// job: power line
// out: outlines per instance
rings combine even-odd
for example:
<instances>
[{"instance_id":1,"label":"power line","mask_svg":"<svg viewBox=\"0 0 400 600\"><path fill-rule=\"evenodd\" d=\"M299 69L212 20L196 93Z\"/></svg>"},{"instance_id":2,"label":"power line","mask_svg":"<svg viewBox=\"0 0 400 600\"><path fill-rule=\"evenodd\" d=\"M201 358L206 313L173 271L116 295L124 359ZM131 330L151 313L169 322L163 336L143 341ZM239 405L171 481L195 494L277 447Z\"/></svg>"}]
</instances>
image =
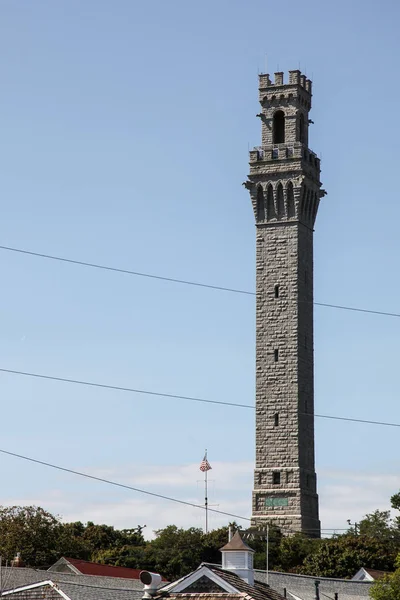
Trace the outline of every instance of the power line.
<instances>
[{"instance_id":1,"label":"power line","mask_svg":"<svg viewBox=\"0 0 400 600\"><path fill-rule=\"evenodd\" d=\"M256 409L253 405L242 404L208 399L196 397L179 395L148 390L138 389L94 382L73 379L42 374L9 369L4 368L0 368L0 372L22 376L74 384L119 391L129 393L142 394L173 399L177 399L196 402L221 405L241 408ZM299 413L299 415L304 416L321 418L344 421L383 426L400 427L400 423L386 422L345 417L321 414Z\"/></svg>"},{"instance_id":2,"label":"power line","mask_svg":"<svg viewBox=\"0 0 400 600\"><path fill-rule=\"evenodd\" d=\"M170 282L212 289L222 291L247 295L255 295L255 293L249 291L208 284L186 280L183 280L141 272L114 267L92 263L51 255L35 252L17 248L4 246L0 245L0 250L4 250L32 256L68 263L98 269L121 273L131 275L154 279Z\"/></svg>"},{"instance_id":3,"label":"power line","mask_svg":"<svg viewBox=\"0 0 400 600\"><path fill-rule=\"evenodd\" d=\"M245 295L255 296L257 294L251 291L197 282L189 280L185 280L125 269L83 261L52 255L30 251L18 248L0 245L0 250L8 251L31 256L87 267L114 272L175 283L216 290ZM342 310L372 314L376 315L400 318L400 313L396 313L334 304L317 302L313 302L314 305L324 307Z\"/></svg>"},{"instance_id":4,"label":"power line","mask_svg":"<svg viewBox=\"0 0 400 600\"><path fill-rule=\"evenodd\" d=\"M103 483L117 487L140 493L161 499L196 508L201 510L205 510L205 506L200 505L172 497L128 485L85 473L37 459L2 449L0 449L0 453L27 461L54 469ZM224 511L211 508L207 509L212 512L242 520L251 521L251 518L238 515ZM327 532L334 531L330 528L328 529L322 529L321 531ZM318 531L315 529L309 529L305 531L312 532Z\"/></svg>"},{"instance_id":5,"label":"power line","mask_svg":"<svg viewBox=\"0 0 400 600\"><path fill-rule=\"evenodd\" d=\"M93 387L109 389L119 391L131 393L144 394L154 396L198 402L231 406L235 407L255 409L252 405L239 404L221 401L204 399L195 397L177 395L146 390L132 388L112 385L66 378L47 375L14 370L8 369L0 368L0 372L43 379L75 384Z\"/></svg>"},{"instance_id":6,"label":"power line","mask_svg":"<svg viewBox=\"0 0 400 600\"><path fill-rule=\"evenodd\" d=\"M78 471L36 459L2 449L0 449L0 453L18 458L58 470L107 484L126 489L161 499L204 510L204 506L199 505L186 501L163 495L158 493L152 492L117 482ZM250 518L241 516L212 508L208 508L209 511L223 515L243 520L251 521Z\"/></svg>"}]
</instances>

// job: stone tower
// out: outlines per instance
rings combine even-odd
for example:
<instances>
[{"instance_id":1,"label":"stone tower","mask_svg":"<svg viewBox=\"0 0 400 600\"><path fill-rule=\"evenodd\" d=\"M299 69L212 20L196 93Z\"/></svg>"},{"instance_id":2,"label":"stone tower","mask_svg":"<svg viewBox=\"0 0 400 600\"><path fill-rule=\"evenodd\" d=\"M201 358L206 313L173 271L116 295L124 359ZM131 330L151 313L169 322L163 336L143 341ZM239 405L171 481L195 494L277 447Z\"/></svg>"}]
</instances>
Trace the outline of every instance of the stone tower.
<instances>
[{"instance_id":1,"label":"stone tower","mask_svg":"<svg viewBox=\"0 0 400 600\"><path fill-rule=\"evenodd\" d=\"M284 84L283 73L275 73L274 84L266 73L259 76L259 98L262 110L259 115L262 125L262 146L250 151L250 174L245 186L249 189L256 222L256 455L252 519L255 526L268 522L276 524L287 534L301 531L310 536L320 537L320 528L314 454L313 326L313 229L320 199L326 193L321 189L319 157L308 148L309 112L311 108L312 84L299 70L289 71L289 82Z\"/></svg>"}]
</instances>

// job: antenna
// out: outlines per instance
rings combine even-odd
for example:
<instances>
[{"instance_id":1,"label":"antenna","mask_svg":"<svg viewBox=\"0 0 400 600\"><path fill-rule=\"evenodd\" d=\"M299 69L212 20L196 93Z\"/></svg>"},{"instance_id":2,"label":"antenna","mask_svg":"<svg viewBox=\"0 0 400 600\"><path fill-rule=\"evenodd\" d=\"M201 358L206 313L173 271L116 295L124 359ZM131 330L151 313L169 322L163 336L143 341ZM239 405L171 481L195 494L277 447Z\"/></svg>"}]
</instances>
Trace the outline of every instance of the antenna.
<instances>
[{"instance_id":1,"label":"antenna","mask_svg":"<svg viewBox=\"0 0 400 600\"><path fill-rule=\"evenodd\" d=\"M205 532L207 535L208 531L208 480L207 475L208 469L206 468L204 472L205 480ZM205 451L205 458L207 462L207 448Z\"/></svg>"}]
</instances>

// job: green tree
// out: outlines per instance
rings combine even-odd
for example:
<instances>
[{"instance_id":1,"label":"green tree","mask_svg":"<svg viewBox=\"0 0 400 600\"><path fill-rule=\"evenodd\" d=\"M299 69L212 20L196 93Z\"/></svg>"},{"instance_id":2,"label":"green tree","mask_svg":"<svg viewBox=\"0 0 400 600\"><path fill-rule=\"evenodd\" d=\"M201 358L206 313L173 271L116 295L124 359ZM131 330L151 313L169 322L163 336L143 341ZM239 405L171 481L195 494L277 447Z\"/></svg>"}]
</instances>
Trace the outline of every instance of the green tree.
<instances>
[{"instance_id":1,"label":"green tree","mask_svg":"<svg viewBox=\"0 0 400 600\"><path fill-rule=\"evenodd\" d=\"M220 550L228 541L228 526L227 526L213 530L202 536L202 545L200 558L200 562L215 564L221 564L221 555ZM236 522L230 525L236 529Z\"/></svg>"},{"instance_id":2,"label":"green tree","mask_svg":"<svg viewBox=\"0 0 400 600\"><path fill-rule=\"evenodd\" d=\"M312 555L318 548L321 543L321 540L307 537L304 534L298 533L292 536L282 538L278 550L278 554L273 566L274 570L286 572L299 572L306 558Z\"/></svg>"},{"instance_id":3,"label":"green tree","mask_svg":"<svg viewBox=\"0 0 400 600\"><path fill-rule=\"evenodd\" d=\"M391 497L391 504L392 508L396 510L400 510L400 492L398 492Z\"/></svg>"},{"instance_id":4,"label":"green tree","mask_svg":"<svg viewBox=\"0 0 400 600\"><path fill-rule=\"evenodd\" d=\"M347 534L356 536L356 535L379 536L389 539L393 537L392 520L391 521L390 511L384 511L376 510L372 513L368 514L359 522L350 527Z\"/></svg>"},{"instance_id":5,"label":"green tree","mask_svg":"<svg viewBox=\"0 0 400 600\"><path fill-rule=\"evenodd\" d=\"M254 568L262 570L266 570L267 556L267 530L265 526L263 527L251 527L242 534L247 544L255 551L254 558ZM282 535L280 529L274 525L269 525L268 530L268 558L269 568L272 568L278 560L279 554L279 550L282 539Z\"/></svg>"},{"instance_id":6,"label":"green tree","mask_svg":"<svg viewBox=\"0 0 400 600\"><path fill-rule=\"evenodd\" d=\"M370 597L374 600L400 600L400 567L393 574L385 576L383 579L377 581L371 586L370 591Z\"/></svg>"},{"instance_id":7,"label":"green tree","mask_svg":"<svg viewBox=\"0 0 400 600\"><path fill-rule=\"evenodd\" d=\"M59 518L39 507L31 506L22 507L13 506L11 507L0 507L0 555L6 560L11 561L15 556L17 552L21 552L24 563L28 566L49 566L59 558L58 551L58 543L62 526Z\"/></svg>"},{"instance_id":8,"label":"green tree","mask_svg":"<svg viewBox=\"0 0 400 600\"><path fill-rule=\"evenodd\" d=\"M107 564L115 566L121 566L138 569L154 571L154 566L148 556L148 546L140 546L126 545L111 549L102 550L96 553L96 561L103 564Z\"/></svg>"},{"instance_id":9,"label":"green tree","mask_svg":"<svg viewBox=\"0 0 400 600\"><path fill-rule=\"evenodd\" d=\"M85 560L90 560L92 555L92 549L83 537L85 527L83 523L79 522L75 522L71 523L67 523L60 526L57 548L58 554L58 559L62 556L82 559Z\"/></svg>"},{"instance_id":10,"label":"green tree","mask_svg":"<svg viewBox=\"0 0 400 600\"><path fill-rule=\"evenodd\" d=\"M156 538L146 546L146 556L149 564L153 565L154 570L160 573L171 581L180 577L188 573L198 567L201 561L203 546L203 531L199 528L190 528L186 530L175 526L171 525L163 529L156 531Z\"/></svg>"},{"instance_id":11,"label":"green tree","mask_svg":"<svg viewBox=\"0 0 400 600\"><path fill-rule=\"evenodd\" d=\"M372 537L364 535L342 535L329 539L321 540L314 552L305 558L303 564L297 571L308 575L345 578L353 576L361 567L392 571L397 551L385 539Z\"/></svg>"}]
</instances>

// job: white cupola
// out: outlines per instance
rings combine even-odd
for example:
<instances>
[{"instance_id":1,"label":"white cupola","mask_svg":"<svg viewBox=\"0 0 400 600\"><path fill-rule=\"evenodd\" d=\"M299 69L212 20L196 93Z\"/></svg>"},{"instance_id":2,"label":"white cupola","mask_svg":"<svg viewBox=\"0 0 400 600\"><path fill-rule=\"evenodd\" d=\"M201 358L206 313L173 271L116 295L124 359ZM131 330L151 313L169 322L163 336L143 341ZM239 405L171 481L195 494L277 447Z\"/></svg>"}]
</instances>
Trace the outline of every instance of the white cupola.
<instances>
[{"instance_id":1,"label":"white cupola","mask_svg":"<svg viewBox=\"0 0 400 600\"><path fill-rule=\"evenodd\" d=\"M222 568L234 572L250 585L254 585L253 554L255 551L246 544L242 539L238 531L236 532L230 541L223 547L220 550L222 554Z\"/></svg>"}]
</instances>

